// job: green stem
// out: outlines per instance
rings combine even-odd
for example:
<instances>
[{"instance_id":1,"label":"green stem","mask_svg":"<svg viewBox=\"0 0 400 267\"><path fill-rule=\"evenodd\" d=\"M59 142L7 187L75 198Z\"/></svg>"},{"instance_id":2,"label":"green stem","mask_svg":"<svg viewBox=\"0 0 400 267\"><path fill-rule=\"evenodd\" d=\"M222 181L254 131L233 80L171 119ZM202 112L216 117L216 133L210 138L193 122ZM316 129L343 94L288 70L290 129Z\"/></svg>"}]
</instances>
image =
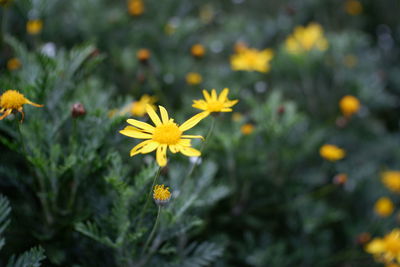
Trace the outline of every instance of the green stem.
<instances>
[{"instance_id":1,"label":"green stem","mask_svg":"<svg viewBox=\"0 0 400 267\"><path fill-rule=\"evenodd\" d=\"M151 185L150 191L148 195L144 206L140 214L139 221L138 220L138 225L137 229L140 229L140 227L142 223L143 217L148 206L149 205L152 193L154 187L160 174L162 167L159 167L159 168L153 180L152 187Z\"/></svg>"},{"instance_id":2,"label":"green stem","mask_svg":"<svg viewBox=\"0 0 400 267\"><path fill-rule=\"evenodd\" d=\"M146 241L142 252L144 253L147 249L149 245L151 240L152 240L157 228L159 223L159 219L161 211L161 207L159 204L158 209L158 211L155 223L153 228L147 240Z\"/></svg>"},{"instance_id":3,"label":"green stem","mask_svg":"<svg viewBox=\"0 0 400 267\"><path fill-rule=\"evenodd\" d=\"M6 34L7 22L7 7L3 7L2 10L2 19L0 21L0 40L0 44L1 46L5 45L4 40Z\"/></svg>"},{"instance_id":4,"label":"green stem","mask_svg":"<svg viewBox=\"0 0 400 267\"><path fill-rule=\"evenodd\" d=\"M27 151L24 140L21 129L20 126L21 128L21 123L17 120L15 118L15 120L17 124L17 128L20 139L20 141L22 148L23 155L26 157L28 157Z\"/></svg>"}]
</instances>

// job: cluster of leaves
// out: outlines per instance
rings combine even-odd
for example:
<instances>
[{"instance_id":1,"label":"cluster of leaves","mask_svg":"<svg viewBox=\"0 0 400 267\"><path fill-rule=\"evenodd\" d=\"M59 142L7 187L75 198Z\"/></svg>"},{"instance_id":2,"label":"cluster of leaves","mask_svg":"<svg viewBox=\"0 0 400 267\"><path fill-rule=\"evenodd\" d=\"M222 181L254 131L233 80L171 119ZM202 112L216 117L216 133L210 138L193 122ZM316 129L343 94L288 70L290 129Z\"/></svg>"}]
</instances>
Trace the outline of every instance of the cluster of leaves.
<instances>
[{"instance_id":1,"label":"cluster of leaves","mask_svg":"<svg viewBox=\"0 0 400 267\"><path fill-rule=\"evenodd\" d=\"M365 266L374 262L355 241L360 233L382 234L396 224L395 216L383 220L374 215L372 209L374 201L386 192L378 180L381 170L399 168L400 155L397 149L399 130L398 106L400 93L399 56L399 24L386 14L398 14L391 4L369 0L362 1L363 13L351 17L336 0L272 1L190 1L184 0L144 1L144 14L131 16L124 1L88 0L73 1L51 0L15 0L0 9L2 17L0 57L0 90L17 89L34 102L44 104L43 108L25 107L26 119L21 125L17 114L0 121L0 191L11 201L12 213L7 198L0 197L0 266L67 266L251 266ZM155 222L157 210L153 203L143 212L156 170L153 155L140 155L129 159L129 149L134 143L118 133L125 123L126 115L109 116L111 110L120 108L144 94L156 95L159 102L169 110L178 123L192 115L191 100L200 98L202 87L208 89L230 87L230 98L241 100L234 108L236 117L229 113L216 116L214 130L205 147L201 160L192 161L174 154L158 180L171 188L172 198L168 206L162 209L159 226L148 248L144 246ZM313 51L294 56L285 52L284 41L297 25L304 25L314 20L323 25L329 45L328 51ZM275 49L269 73L233 72L228 65L235 41L245 41L250 47ZM343 124L337 102L346 94L357 96L363 105L359 113ZM346 159L335 163L325 162L317 152L324 143L333 143L347 149ZM42 19L44 27L39 35L28 35L24 25L30 19ZM185 74L198 71L204 78L200 85L185 85ZM206 52L203 58L193 58L189 48L196 43L204 44ZM137 60L136 52L141 48L149 49L151 55L146 65ZM192 130L205 136L211 124L208 118ZM84 106L86 114L78 117L71 114L71 107L78 102ZM22 64L18 70L6 70L9 58L18 58ZM332 177L345 172L349 178L345 184L335 184ZM254 132L245 135L240 128L247 123L254 125Z\"/></svg>"}]
</instances>

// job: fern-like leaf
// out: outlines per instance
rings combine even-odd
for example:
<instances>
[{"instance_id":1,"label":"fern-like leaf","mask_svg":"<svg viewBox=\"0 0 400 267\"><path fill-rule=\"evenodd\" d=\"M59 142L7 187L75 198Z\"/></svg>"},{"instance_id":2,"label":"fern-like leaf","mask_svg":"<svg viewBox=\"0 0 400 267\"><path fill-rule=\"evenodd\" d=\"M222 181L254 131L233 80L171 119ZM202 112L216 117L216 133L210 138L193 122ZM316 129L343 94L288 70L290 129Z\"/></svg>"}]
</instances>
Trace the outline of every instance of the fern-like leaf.
<instances>
[{"instance_id":1,"label":"fern-like leaf","mask_svg":"<svg viewBox=\"0 0 400 267\"><path fill-rule=\"evenodd\" d=\"M41 261L45 259L44 250L43 248L39 247L34 247L29 250L18 257L12 256L7 265L7 267L37 267L41 266Z\"/></svg>"},{"instance_id":2,"label":"fern-like leaf","mask_svg":"<svg viewBox=\"0 0 400 267\"><path fill-rule=\"evenodd\" d=\"M198 245L195 243L190 244L186 250L186 254L191 255L185 259L180 266L187 267L195 267L210 266L218 258L223 255L224 248L213 243L209 242L204 242Z\"/></svg>"},{"instance_id":3,"label":"fern-like leaf","mask_svg":"<svg viewBox=\"0 0 400 267\"><path fill-rule=\"evenodd\" d=\"M8 225L10 222L9 218L8 218L10 211L11 213L11 208L9 202L7 198L1 195L0 196L0 249L4 246L5 242L4 238L2 237L5 229Z\"/></svg>"}]
</instances>

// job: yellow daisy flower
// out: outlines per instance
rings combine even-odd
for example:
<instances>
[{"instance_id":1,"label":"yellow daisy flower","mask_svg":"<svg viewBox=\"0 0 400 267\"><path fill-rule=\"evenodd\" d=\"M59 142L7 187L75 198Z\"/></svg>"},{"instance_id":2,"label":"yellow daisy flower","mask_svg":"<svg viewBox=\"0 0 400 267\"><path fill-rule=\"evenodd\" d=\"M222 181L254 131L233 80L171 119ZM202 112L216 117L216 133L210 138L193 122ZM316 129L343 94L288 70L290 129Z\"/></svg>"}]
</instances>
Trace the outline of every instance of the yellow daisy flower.
<instances>
[{"instance_id":1,"label":"yellow daisy flower","mask_svg":"<svg viewBox=\"0 0 400 267\"><path fill-rule=\"evenodd\" d=\"M400 264L400 229L395 227L390 233L386 235L382 238L376 238L374 239L366 245L365 250L367 252L374 255L374 258L379 262L385 263L389 265L386 266L391 266L391 264Z\"/></svg>"},{"instance_id":2,"label":"yellow daisy flower","mask_svg":"<svg viewBox=\"0 0 400 267\"><path fill-rule=\"evenodd\" d=\"M394 208L394 205L392 201L387 197L380 197L376 202L374 206L374 210L376 214L377 214L381 217L386 217L390 216L393 212Z\"/></svg>"},{"instance_id":3,"label":"yellow daisy flower","mask_svg":"<svg viewBox=\"0 0 400 267\"><path fill-rule=\"evenodd\" d=\"M186 76L186 80L187 84L192 85L197 85L201 83L203 79L202 78L201 74L200 74L196 72L189 72Z\"/></svg>"},{"instance_id":4,"label":"yellow daisy flower","mask_svg":"<svg viewBox=\"0 0 400 267\"><path fill-rule=\"evenodd\" d=\"M42 31L43 25L43 21L39 19L34 19L36 20L29 20L26 25L26 30L29 34L34 35L38 34Z\"/></svg>"},{"instance_id":5,"label":"yellow daisy flower","mask_svg":"<svg viewBox=\"0 0 400 267\"><path fill-rule=\"evenodd\" d=\"M396 193L400 193L400 171L386 171L381 174L381 180L384 185L391 191Z\"/></svg>"},{"instance_id":6,"label":"yellow daisy flower","mask_svg":"<svg viewBox=\"0 0 400 267\"><path fill-rule=\"evenodd\" d=\"M169 187L165 187L164 185L155 185L154 187L153 194L153 198L157 205L162 205L160 206L166 205L169 201L171 197L171 193L169 191Z\"/></svg>"},{"instance_id":7,"label":"yellow daisy flower","mask_svg":"<svg viewBox=\"0 0 400 267\"><path fill-rule=\"evenodd\" d=\"M161 118L157 115L154 109L150 105L146 105L146 111L155 126L149 124L135 119L128 119L127 122L134 126L128 126L121 130L120 133L129 137L140 139L147 139L134 147L130 152L130 156L134 156L140 153L143 154L149 153L156 150L156 159L158 164L162 167L167 164L167 149L168 147L173 154L179 152L189 157L194 156L200 156L201 152L191 147L191 138L198 138L202 139L203 137L199 135L183 135L184 132L192 128L208 115L207 114L199 113L188 120L181 125L176 124L173 119L170 119L167 111L164 107L160 106L159 107Z\"/></svg>"},{"instance_id":8,"label":"yellow daisy flower","mask_svg":"<svg viewBox=\"0 0 400 267\"><path fill-rule=\"evenodd\" d=\"M202 110L203 110L207 117L210 113L217 112L230 112L232 111L231 107L235 105L238 101L239 100L229 100L227 97L229 92L229 88L225 88L220 94L221 95L217 96L216 90L212 88L211 95L205 90L203 90L203 94L205 99L197 100L193 100L193 104L192 107Z\"/></svg>"},{"instance_id":9,"label":"yellow daisy flower","mask_svg":"<svg viewBox=\"0 0 400 267\"><path fill-rule=\"evenodd\" d=\"M130 15L135 16L139 16L143 14L144 12L144 4L142 0L129 0L128 3L128 11Z\"/></svg>"},{"instance_id":10,"label":"yellow daisy flower","mask_svg":"<svg viewBox=\"0 0 400 267\"><path fill-rule=\"evenodd\" d=\"M0 120L1 120L10 115L13 111L17 111L21 113L22 117L21 122L22 122L24 118L23 105L25 104L29 104L38 107L43 107L43 105L37 104L32 102L28 99L22 94L15 90L6 90L0 97L0 113L4 113L0 116Z\"/></svg>"},{"instance_id":11,"label":"yellow daisy flower","mask_svg":"<svg viewBox=\"0 0 400 267\"><path fill-rule=\"evenodd\" d=\"M232 55L230 61L232 70L237 71L256 71L264 73L268 72L270 69L270 62L274 56L274 52L270 49L265 49L261 51L251 48L243 48L236 53L237 54Z\"/></svg>"},{"instance_id":12,"label":"yellow daisy flower","mask_svg":"<svg viewBox=\"0 0 400 267\"><path fill-rule=\"evenodd\" d=\"M349 117L354 114L358 112L361 106L360 101L355 97L351 95L346 95L340 100L339 105L340 109L344 116Z\"/></svg>"},{"instance_id":13,"label":"yellow daisy flower","mask_svg":"<svg viewBox=\"0 0 400 267\"><path fill-rule=\"evenodd\" d=\"M328 144L326 144L321 147L319 152L320 152L321 157L322 157L327 160L332 161L336 161L342 159L346 156L346 151L334 145Z\"/></svg>"},{"instance_id":14,"label":"yellow daisy flower","mask_svg":"<svg viewBox=\"0 0 400 267\"><path fill-rule=\"evenodd\" d=\"M305 27L301 26L297 26L294 30L292 34L286 39L285 43L285 47L288 52L294 54L299 54L315 49L322 51L326 51L329 45L327 39L325 38L323 29L321 25L317 23L311 23Z\"/></svg>"},{"instance_id":15,"label":"yellow daisy flower","mask_svg":"<svg viewBox=\"0 0 400 267\"><path fill-rule=\"evenodd\" d=\"M131 105L130 107L130 111L133 116L137 116L142 117L146 114L146 105L149 105L155 108L154 104L157 100L157 97L146 95L148 94L144 94L138 101L134 101Z\"/></svg>"},{"instance_id":16,"label":"yellow daisy flower","mask_svg":"<svg viewBox=\"0 0 400 267\"><path fill-rule=\"evenodd\" d=\"M13 71L19 69L21 66L22 65L20 60L17 58L12 58L7 61L7 69L11 71Z\"/></svg>"}]
</instances>

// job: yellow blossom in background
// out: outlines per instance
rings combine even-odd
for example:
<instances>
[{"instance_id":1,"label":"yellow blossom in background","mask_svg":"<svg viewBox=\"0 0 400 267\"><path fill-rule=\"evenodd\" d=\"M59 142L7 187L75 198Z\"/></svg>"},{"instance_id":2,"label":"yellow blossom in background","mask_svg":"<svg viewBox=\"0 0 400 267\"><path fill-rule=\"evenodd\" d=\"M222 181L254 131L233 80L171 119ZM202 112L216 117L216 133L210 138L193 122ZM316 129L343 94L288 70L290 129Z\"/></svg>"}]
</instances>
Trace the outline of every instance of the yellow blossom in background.
<instances>
[{"instance_id":1,"label":"yellow blossom in background","mask_svg":"<svg viewBox=\"0 0 400 267\"><path fill-rule=\"evenodd\" d=\"M241 48L238 52L231 56L230 62L232 70L237 71L256 71L264 73L268 72L270 69L270 62L274 55L273 51L270 49L265 49L260 51L256 49L252 48Z\"/></svg>"},{"instance_id":2,"label":"yellow blossom in background","mask_svg":"<svg viewBox=\"0 0 400 267\"><path fill-rule=\"evenodd\" d=\"M218 97L215 89L212 89L211 94L210 94L205 90L203 90L204 101L203 99L199 100L193 100L193 104L192 107L205 111L203 112L207 117L210 113L217 112L230 112L232 111L231 107L235 105L238 101L239 100L229 100L228 98L229 88L224 88Z\"/></svg>"},{"instance_id":3,"label":"yellow blossom in background","mask_svg":"<svg viewBox=\"0 0 400 267\"><path fill-rule=\"evenodd\" d=\"M191 52L192 56L197 57L195 58L200 58L204 56L205 54L205 49L203 45L199 44L196 44L191 47Z\"/></svg>"},{"instance_id":4,"label":"yellow blossom in background","mask_svg":"<svg viewBox=\"0 0 400 267\"><path fill-rule=\"evenodd\" d=\"M242 120L243 116L240 112L233 112L232 115L232 119L234 122L238 122Z\"/></svg>"},{"instance_id":5,"label":"yellow blossom in background","mask_svg":"<svg viewBox=\"0 0 400 267\"><path fill-rule=\"evenodd\" d=\"M375 259L379 262L384 263L388 266L395 264L395 266L400 264L400 229L396 228L382 238L375 238L365 246L365 251L373 255Z\"/></svg>"},{"instance_id":6,"label":"yellow blossom in background","mask_svg":"<svg viewBox=\"0 0 400 267\"><path fill-rule=\"evenodd\" d=\"M400 193L400 171L386 171L381 174L381 180L384 185L391 191L396 193Z\"/></svg>"},{"instance_id":7,"label":"yellow blossom in background","mask_svg":"<svg viewBox=\"0 0 400 267\"><path fill-rule=\"evenodd\" d=\"M326 144L321 147L319 152L320 152L321 157L322 157L327 160L332 161L337 161L344 158L346 154L345 150L342 149L334 145L328 144Z\"/></svg>"},{"instance_id":8,"label":"yellow blossom in background","mask_svg":"<svg viewBox=\"0 0 400 267\"><path fill-rule=\"evenodd\" d=\"M191 138L198 138L202 139L204 137L197 135L183 135L184 132L192 128L208 115L207 114L199 113L188 120L181 125L176 124L173 119L169 118L167 111L164 107L160 106L159 107L161 118L157 115L154 109L150 105L146 105L146 111L155 126L149 124L135 119L128 119L127 122L132 125L124 128L120 133L129 137L146 140L135 146L130 152L130 156L134 156L140 153L144 154L152 152L156 150L156 160L160 167L167 165L167 149L168 147L173 154L179 152L189 157L196 156L200 156L201 152L191 147Z\"/></svg>"},{"instance_id":9,"label":"yellow blossom in background","mask_svg":"<svg viewBox=\"0 0 400 267\"><path fill-rule=\"evenodd\" d=\"M138 50L136 55L138 60L142 62L147 62L150 58L151 54L150 50L143 48L145 49L140 49Z\"/></svg>"},{"instance_id":10,"label":"yellow blossom in background","mask_svg":"<svg viewBox=\"0 0 400 267\"><path fill-rule=\"evenodd\" d=\"M242 134L245 135L249 135L253 133L255 128L255 126L254 125L250 123L245 123L247 124L242 125L240 129Z\"/></svg>"},{"instance_id":11,"label":"yellow blossom in background","mask_svg":"<svg viewBox=\"0 0 400 267\"><path fill-rule=\"evenodd\" d=\"M144 12L144 4L142 0L128 0L128 11L130 15L135 16L139 16L143 14Z\"/></svg>"},{"instance_id":12,"label":"yellow blossom in background","mask_svg":"<svg viewBox=\"0 0 400 267\"><path fill-rule=\"evenodd\" d=\"M171 23L167 23L164 28L164 31L166 35L171 35L175 33L177 28L177 26Z\"/></svg>"},{"instance_id":13,"label":"yellow blossom in background","mask_svg":"<svg viewBox=\"0 0 400 267\"><path fill-rule=\"evenodd\" d=\"M376 214L382 217L386 217L391 215L392 214L394 209L394 205L392 201L389 198L385 197L380 197L376 202L374 206L374 210Z\"/></svg>"},{"instance_id":14,"label":"yellow blossom in background","mask_svg":"<svg viewBox=\"0 0 400 267\"><path fill-rule=\"evenodd\" d=\"M195 72L189 72L186 76L186 82L190 85L197 85L201 83L202 81L202 77L199 73Z\"/></svg>"},{"instance_id":15,"label":"yellow blossom in background","mask_svg":"<svg viewBox=\"0 0 400 267\"><path fill-rule=\"evenodd\" d=\"M346 0L344 4L344 9L349 15L353 15L353 16L361 14L363 10L362 4L357 0Z\"/></svg>"},{"instance_id":16,"label":"yellow blossom in background","mask_svg":"<svg viewBox=\"0 0 400 267\"><path fill-rule=\"evenodd\" d=\"M341 111L344 116L348 117L354 114L355 113L357 113L360 108L361 105L359 100L355 97L350 95L346 95L340 100L339 105Z\"/></svg>"},{"instance_id":17,"label":"yellow blossom in background","mask_svg":"<svg viewBox=\"0 0 400 267\"><path fill-rule=\"evenodd\" d=\"M248 49L248 47L246 43L242 41L237 41L234 46L234 51L235 53L239 53L244 51Z\"/></svg>"},{"instance_id":18,"label":"yellow blossom in background","mask_svg":"<svg viewBox=\"0 0 400 267\"><path fill-rule=\"evenodd\" d=\"M42 20L38 19L34 19L36 20L29 20L26 25L26 30L29 34L34 35L38 34L42 31L43 25L43 24Z\"/></svg>"},{"instance_id":19,"label":"yellow blossom in background","mask_svg":"<svg viewBox=\"0 0 400 267\"><path fill-rule=\"evenodd\" d=\"M171 193L169 191L169 187L165 187L164 185L155 185L153 191L153 198L157 205L166 205L169 201L171 197Z\"/></svg>"},{"instance_id":20,"label":"yellow blossom in background","mask_svg":"<svg viewBox=\"0 0 400 267\"><path fill-rule=\"evenodd\" d=\"M37 104L32 102L28 99L22 94L15 90L6 90L0 97L0 114L2 113L1 117L0 115L0 120L1 120L8 116L14 111L20 112L22 114L22 118L21 120L22 122L24 118L23 105L26 104L32 105L38 107L43 107L43 105Z\"/></svg>"},{"instance_id":21,"label":"yellow blossom in background","mask_svg":"<svg viewBox=\"0 0 400 267\"><path fill-rule=\"evenodd\" d=\"M215 12L213 6L210 4L206 4L200 8L199 17L202 22L202 23L207 24L211 23L213 19L215 16Z\"/></svg>"},{"instance_id":22,"label":"yellow blossom in background","mask_svg":"<svg viewBox=\"0 0 400 267\"><path fill-rule=\"evenodd\" d=\"M13 71L19 69L22 65L19 59L17 58L12 58L7 61L7 69L11 71Z\"/></svg>"},{"instance_id":23,"label":"yellow blossom in background","mask_svg":"<svg viewBox=\"0 0 400 267\"><path fill-rule=\"evenodd\" d=\"M146 106L149 105L153 108L155 108L154 103L158 102L157 101L157 97L146 95L148 94L144 94L138 101L134 101L131 106L131 110L130 111L133 116L143 117L146 113Z\"/></svg>"},{"instance_id":24,"label":"yellow blossom in background","mask_svg":"<svg viewBox=\"0 0 400 267\"><path fill-rule=\"evenodd\" d=\"M323 29L321 25L316 23L310 23L307 27L299 26L295 27L294 32L286 39L285 43L285 47L288 52L294 54L298 54L312 50L317 49L321 51L325 51L328 47L328 42L324 36Z\"/></svg>"}]
</instances>

